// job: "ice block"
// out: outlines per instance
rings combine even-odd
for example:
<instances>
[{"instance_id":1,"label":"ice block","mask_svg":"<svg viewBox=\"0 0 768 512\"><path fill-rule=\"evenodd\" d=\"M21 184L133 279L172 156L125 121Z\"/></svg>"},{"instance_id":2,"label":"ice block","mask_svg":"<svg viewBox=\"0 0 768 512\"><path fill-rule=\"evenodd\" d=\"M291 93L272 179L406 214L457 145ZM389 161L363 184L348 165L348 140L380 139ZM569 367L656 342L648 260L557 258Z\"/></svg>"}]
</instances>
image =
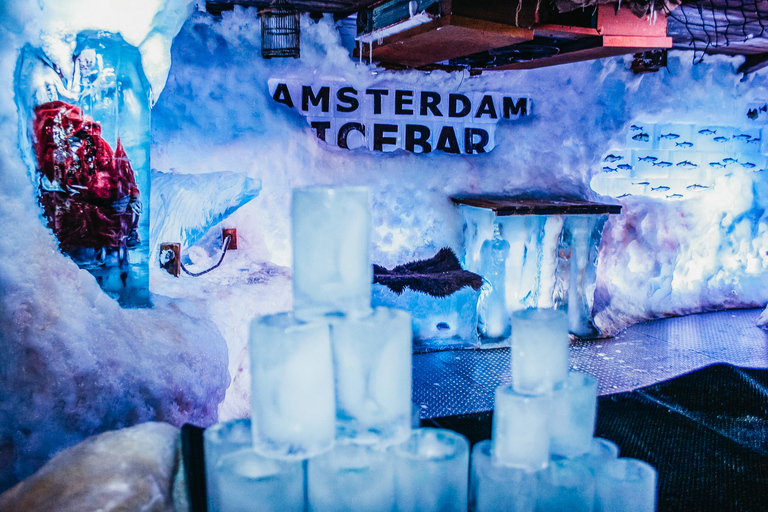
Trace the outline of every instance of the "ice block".
<instances>
[{"instance_id":1,"label":"ice block","mask_svg":"<svg viewBox=\"0 0 768 512\"><path fill-rule=\"evenodd\" d=\"M469 444L466 438L450 430L425 428L414 431L406 442L394 447L396 475L396 492L397 510L404 512L465 512L467 508L467 500L469 464Z\"/></svg>"},{"instance_id":2,"label":"ice block","mask_svg":"<svg viewBox=\"0 0 768 512\"><path fill-rule=\"evenodd\" d=\"M597 403L597 380L586 373L571 371L563 382L555 383L552 396L550 426L551 424L551 445L550 450L552 454L570 458L577 457L586 453L591 449L593 436L595 428Z\"/></svg>"},{"instance_id":3,"label":"ice block","mask_svg":"<svg viewBox=\"0 0 768 512\"><path fill-rule=\"evenodd\" d=\"M218 487L220 491L218 511L223 512L304 512L304 473L301 461L287 461L267 458L259 455L249 447L223 456L215 468Z\"/></svg>"},{"instance_id":4,"label":"ice block","mask_svg":"<svg viewBox=\"0 0 768 512\"><path fill-rule=\"evenodd\" d=\"M493 465L491 455L491 440L486 440L476 444L472 451L469 499L469 510L473 512L532 512L536 511L537 479L536 473L517 468Z\"/></svg>"},{"instance_id":5,"label":"ice block","mask_svg":"<svg viewBox=\"0 0 768 512\"><path fill-rule=\"evenodd\" d=\"M374 309L371 315L363 317L340 315L329 316L336 382L336 419L337 437L345 438L358 443L397 443L406 439L410 433L412 409L411 394L412 379L411 318L406 311L380 307Z\"/></svg>"},{"instance_id":6,"label":"ice block","mask_svg":"<svg viewBox=\"0 0 768 512\"><path fill-rule=\"evenodd\" d=\"M297 319L291 312L255 318L251 324L250 343L252 387L252 424L254 449L265 455L284 458L305 458L328 450L334 442L336 413L333 364L329 328L327 323L320 321L305 321Z\"/></svg>"},{"instance_id":7,"label":"ice block","mask_svg":"<svg viewBox=\"0 0 768 512\"><path fill-rule=\"evenodd\" d=\"M203 434L205 467L206 475L206 489L208 508L208 512L219 512L219 500L220 496L216 474L216 467L220 459L227 454L246 448L252 447L251 419L239 419L216 424L206 429Z\"/></svg>"},{"instance_id":8,"label":"ice block","mask_svg":"<svg viewBox=\"0 0 768 512\"><path fill-rule=\"evenodd\" d=\"M593 512L595 488L594 477L590 469L578 462L564 459L552 462L548 468L538 473L537 512Z\"/></svg>"},{"instance_id":9,"label":"ice block","mask_svg":"<svg viewBox=\"0 0 768 512\"><path fill-rule=\"evenodd\" d=\"M370 307L373 273L369 258L370 222L369 191L364 187L309 187L294 189L292 208L294 310L298 316L303 317L317 313L322 314L335 311L350 312Z\"/></svg>"},{"instance_id":10,"label":"ice block","mask_svg":"<svg viewBox=\"0 0 768 512\"><path fill-rule=\"evenodd\" d=\"M569 338L567 313L552 309L528 309L512 313L512 380L514 389L521 393L537 394L551 391L555 383L565 380L569 369L568 358Z\"/></svg>"},{"instance_id":11,"label":"ice block","mask_svg":"<svg viewBox=\"0 0 768 512\"><path fill-rule=\"evenodd\" d=\"M393 460L392 452L382 451L370 446L347 443L339 443L330 451L308 461L308 491L310 512L340 512L353 510L357 512L393 512L395 505L395 496Z\"/></svg>"},{"instance_id":12,"label":"ice block","mask_svg":"<svg viewBox=\"0 0 768 512\"><path fill-rule=\"evenodd\" d=\"M550 394L535 395L519 393L509 384L496 389L492 430L492 451L494 464L515 467L531 471L543 469L548 465L550 448L550 427L549 423L550 405Z\"/></svg>"},{"instance_id":13,"label":"ice block","mask_svg":"<svg viewBox=\"0 0 768 512\"><path fill-rule=\"evenodd\" d=\"M654 512L656 508L656 495L657 475L656 471L650 464L636 459L626 458L620 458L607 463L596 474L596 489L595 512Z\"/></svg>"}]
</instances>

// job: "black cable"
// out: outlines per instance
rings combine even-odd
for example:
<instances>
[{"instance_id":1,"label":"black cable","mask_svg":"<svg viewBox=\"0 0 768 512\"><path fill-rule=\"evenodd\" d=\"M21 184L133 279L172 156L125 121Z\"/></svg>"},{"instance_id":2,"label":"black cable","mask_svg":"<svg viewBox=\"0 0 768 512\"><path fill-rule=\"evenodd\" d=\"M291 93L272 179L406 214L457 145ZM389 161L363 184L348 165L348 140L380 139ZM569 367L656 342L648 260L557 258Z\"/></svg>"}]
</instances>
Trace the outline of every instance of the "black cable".
<instances>
[{"instance_id":1,"label":"black cable","mask_svg":"<svg viewBox=\"0 0 768 512\"><path fill-rule=\"evenodd\" d=\"M232 237L229 233L225 238L223 243L222 252L218 262L215 265L208 269L197 273L193 273L186 269L186 268L180 260L180 265L182 270L187 274L193 277L197 277L201 275L205 274L219 267L223 260L229 246Z\"/></svg>"}]
</instances>

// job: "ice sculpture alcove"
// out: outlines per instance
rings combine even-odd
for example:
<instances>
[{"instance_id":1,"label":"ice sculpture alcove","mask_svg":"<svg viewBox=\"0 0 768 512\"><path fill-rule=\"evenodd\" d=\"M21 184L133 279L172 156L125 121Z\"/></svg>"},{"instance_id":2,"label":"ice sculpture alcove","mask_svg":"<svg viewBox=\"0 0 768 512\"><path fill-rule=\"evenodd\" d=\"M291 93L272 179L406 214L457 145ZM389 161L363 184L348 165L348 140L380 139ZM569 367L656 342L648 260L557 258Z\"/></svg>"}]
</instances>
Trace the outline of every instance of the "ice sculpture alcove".
<instances>
[{"instance_id":1,"label":"ice sculpture alcove","mask_svg":"<svg viewBox=\"0 0 768 512\"><path fill-rule=\"evenodd\" d=\"M21 127L20 140L47 224L57 237L61 250L94 275L104 291L126 307L145 307L150 305L148 256L149 220L150 87L143 70L139 50L125 42L121 36L100 31L85 31L78 34L73 56L74 68L73 76L66 76L42 49L26 45L17 61L15 81L16 98Z\"/></svg>"}]
</instances>

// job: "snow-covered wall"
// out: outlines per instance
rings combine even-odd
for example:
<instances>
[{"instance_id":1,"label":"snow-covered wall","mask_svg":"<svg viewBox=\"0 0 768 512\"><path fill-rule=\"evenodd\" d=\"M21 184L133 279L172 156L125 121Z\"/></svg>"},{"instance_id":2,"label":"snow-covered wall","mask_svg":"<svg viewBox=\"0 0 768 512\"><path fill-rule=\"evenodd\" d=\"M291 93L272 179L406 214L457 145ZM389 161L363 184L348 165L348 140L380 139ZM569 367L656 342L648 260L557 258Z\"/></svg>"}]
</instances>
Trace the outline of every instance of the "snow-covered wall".
<instances>
[{"instance_id":1,"label":"snow-covered wall","mask_svg":"<svg viewBox=\"0 0 768 512\"><path fill-rule=\"evenodd\" d=\"M443 245L458 249L461 243L461 219L448 198L457 193L532 193L610 201L590 190L590 179L601 171L609 150L625 147L630 127L636 121L761 128L747 119L748 104L768 98L764 72L743 78L735 73L741 58L711 57L695 66L690 52L670 52L668 70L635 76L629 69L630 56L517 72L487 72L472 78L467 72L390 72L351 60L329 18L316 23L303 18L301 59L260 59L259 21L254 10L235 9L218 22L203 13L192 16L174 41L172 66L168 84L153 111L153 166L162 171L198 173L228 170L263 179L262 194L230 219L250 246L251 257L290 267L290 187L314 184L367 184L373 190L373 223L372 256L375 263L387 266L434 255ZM647 318L726 307L761 306L768 300L768 246L764 188L765 174L760 167L733 172L693 198L668 200L633 196L620 199L624 213L609 220L601 248L595 306L596 322L606 335ZM298 111L273 101L266 84L270 78L295 79L316 87L330 80L345 81L359 90L383 84L397 84L398 88L466 93L493 91L532 98L532 115L513 121L500 120L496 128L494 150L482 155L424 154L339 149L318 139Z\"/></svg>"}]
</instances>

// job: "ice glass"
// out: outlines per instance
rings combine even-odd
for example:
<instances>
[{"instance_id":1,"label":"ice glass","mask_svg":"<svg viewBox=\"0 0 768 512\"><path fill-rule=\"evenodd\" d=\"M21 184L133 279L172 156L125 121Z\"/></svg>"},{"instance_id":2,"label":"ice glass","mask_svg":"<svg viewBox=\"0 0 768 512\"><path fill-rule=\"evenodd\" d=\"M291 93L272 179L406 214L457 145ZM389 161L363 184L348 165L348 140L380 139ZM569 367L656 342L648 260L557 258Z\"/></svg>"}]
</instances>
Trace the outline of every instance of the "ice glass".
<instances>
[{"instance_id":1,"label":"ice glass","mask_svg":"<svg viewBox=\"0 0 768 512\"><path fill-rule=\"evenodd\" d=\"M350 511L363 512L391 512L395 509L394 460L392 452L379 450L371 446L346 443L338 443L332 450L308 461L308 481L309 511L322 512Z\"/></svg>"},{"instance_id":2,"label":"ice glass","mask_svg":"<svg viewBox=\"0 0 768 512\"><path fill-rule=\"evenodd\" d=\"M650 464L636 459L626 458L619 458L604 465L596 474L596 489L595 512L654 512L656 507L656 495L657 475L656 471Z\"/></svg>"},{"instance_id":3,"label":"ice glass","mask_svg":"<svg viewBox=\"0 0 768 512\"><path fill-rule=\"evenodd\" d=\"M337 438L347 438L358 443L395 443L403 441L410 434L412 410L411 396L412 350L411 317L406 311L380 307L367 316L343 315L329 316L336 382L336 418Z\"/></svg>"},{"instance_id":4,"label":"ice glass","mask_svg":"<svg viewBox=\"0 0 768 512\"><path fill-rule=\"evenodd\" d=\"M216 467L220 459L225 455L244 448L252 447L251 419L238 419L216 424L206 429L203 434L205 470L206 476L206 489L208 508L208 512L219 512L219 497L218 482L216 476Z\"/></svg>"},{"instance_id":5,"label":"ice glass","mask_svg":"<svg viewBox=\"0 0 768 512\"><path fill-rule=\"evenodd\" d=\"M332 446L335 435L335 400L334 377L329 327L327 323L319 321L308 322L297 319L290 312L255 318L251 324L250 343L252 387L252 425L254 449L267 456L285 458L304 458L323 452Z\"/></svg>"},{"instance_id":6,"label":"ice glass","mask_svg":"<svg viewBox=\"0 0 768 512\"><path fill-rule=\"evenodd\" d=\"M552 395L550 424L551 428L551 454L571 458L586 454L591 448L596 419L597 401L597 379L585 373L571 371L565 380L555 384Z\"/></svg>"},{"instance_id":7,"label":"ice glass","mask_svg":"<svg viewBox=\"0 0 768 512\"><path fill-rule=\"evenodd\" d=\"M367 187L311 187L294 189L292 208L294 310L302 317L309 314L337 311L350 311L369 308L371 299L372 267L369 260L370 218L369 193Z\"/></svg>"},{"instance_id":8,"label":"ice glass","mask_svg":"<svg viewBox=\"0 0 768 512\"><path fill-rule=\"evenodd\" d=\"M618 458L619 452L619 447L614 443L608 440L600 438L593 438L588 452L578 457L571 459L583 464L591 470L595 474L607 463Z\"/></svg>"},{"instance_id":9,"label":"ice glass","mask_svg":"<svg viewBox=\"0 0 768 512\"><path fill-rule=\"evenodd\" d=\"M472 453L469 498L469 510L475 512L532 512L536 511L537 479L536 473L517 468L496 465L492 463L491 452L491 441L487 440L478 443L474 446Z\"/></svg>"},{"instance_id":10,"label":"ice glass","mask_svg":"<svg viewBox=\"0 0 768 512\"><path fill-rule=\"evenodd\" d=\"M467 508L467 499L469 464L469 443L465 437L449 430L428 428L421 428L413 432L407 441L392 448L395 456L397 510L413 512L465 512Z\"/></svg>"},{"instance_id":11,"label":"ice glass","mask_svg":"<svg viewBox=\"0 0 768 512\"><path fill-rule=\"evenodd\" d=\"M545 470L538 472L538 489L537 512L593 512L595 488L594 477L589 468L579 462L563 459L564 460L553 461Z\"/></svg>"},{"instance_id":12,"label":"ice glass","mask_svg":"<svg viewBox=\"0 0 768 512\"><path fill-rule=\"evenodd\" d=\"M301 461L288 461L265 458L248 447L222 457L215 468L219 490L219 512L302 512L304 508L304 473Z\"/></svg>"},{"instance_id":13,"label":"ice glass","mask_svg":"<svg viewBox=\"0 0 768 512\"><path fill-rule=\"evenodd\" d=\"M550 451L550 427L549 423L550 405L550 394L535 395L520 393L514 390L511 384L496 388L492 430L492 451L494 464L515 467L531 471L545 468L548 464Z\"/></svg>"},{"instance_id":14,"label":"ice glass","mask_svg":"<svg viewBox=\"0 0 768 512\"><path fill-rule=\"evenodd\" d=\"M544 393L550 391L555 383L565 380L569 370L568 358L569 338L567 313L551 309L528 309L512 313L512 348L511 352L512 378L514 389L523 393Z\"/></svg>"}]
</instances>

